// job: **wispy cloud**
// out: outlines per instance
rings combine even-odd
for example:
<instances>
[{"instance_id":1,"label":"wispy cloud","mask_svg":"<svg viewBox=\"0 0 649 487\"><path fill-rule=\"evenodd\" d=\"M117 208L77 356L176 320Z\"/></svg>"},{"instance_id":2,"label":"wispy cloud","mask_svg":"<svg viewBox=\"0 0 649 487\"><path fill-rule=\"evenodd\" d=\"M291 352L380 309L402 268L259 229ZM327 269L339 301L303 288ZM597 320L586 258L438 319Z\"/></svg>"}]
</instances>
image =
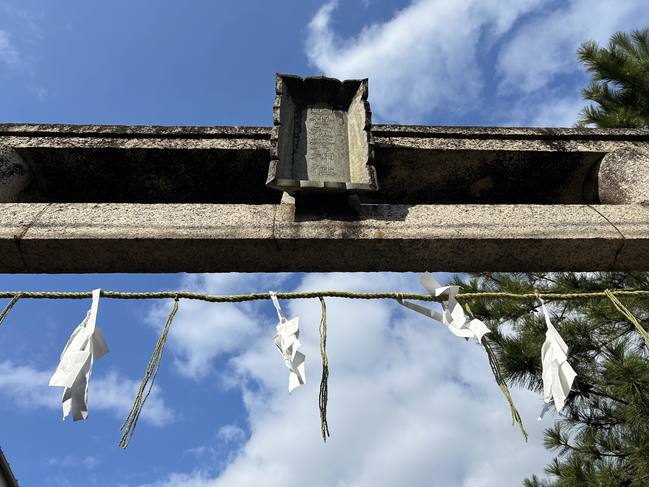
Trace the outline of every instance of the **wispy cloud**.
<instances>
[{"instance_id":1,"label":"wispy cloud","mask_svg":"<svg viewBox=\"0 0 649 487\"><path fill-rule=\"evenodd\" d=\"M241 350L259 331L260 323L256 316L256 306L249 303L228 304L224 303L215 304L198 301L183 300L173 324L169 338L169 347L174 355L176 368L183 376L198 380L205 378L213 369L215 360ZM242 292L252 279L256 282L256 288L271 289L287 277L277 274L244 275L235 273L218 275L192 275L184 279L179 287L200 290L207 293ZM153 308L147 320L155 329L160 329L169 311L168 306L162 305Z\"/></svg>"},{"instance_id":2,"label":"wispy cloud","mask_svg":"<svg viewBox=\"0 0 649 487\"><path fill-rule=\"evenodd\" d=\"M613 32L646 26L649 21L649 11L644 0L632 0L614 3L607 0L572 0L558 3L547 0L500 1L476 0L453 2L442 0L414 0L387 21L364 26L356 36L342 37L335 29L333 19L337 9L360 8L348 3L327 2L316 13L308 26L306 53L311 64L326 75L342 78L370 77L370 100L379 120L400 123L425 122L441 113L448 117L459 114L480 112L481 123L504 124L513 120L519 125L537 125L556 126L572 125L578 117L578 109L572 117L566 110L573 108L586 79L574 56L579 44L590 39L605 43Z\"/></svg>"},{"instance_id":3,"label":"wispy cloud","mask_svg":"<svg viewBox=\"0 0 649 487\"><path fill-rule=\"evenodd\" d=\"M32 409L40 407L44 407L53 408L60 407L60 394L53 388L48 387L49 380L51 376L51 372L43 371L38 370L29 366L21 365L17 365L8 361L0 362L0 394L3 398L2 404L6 405L10 404L21 409Z\"/></svg>"},{"instance_id":4,"label":"wispy cloud","mask_svg":"<svg viewBox=\"0 0 649 487\"><path fill-rule=\"evenodd\" d=\"M43 102L47 101L49 93L48 89L42 86L35 86L31 88L30 89L35 99L41 102Z\"/></svg>"},{"instance_id":5,"label":"wispy cloud","mask_svg":"<svg viewBox=\"0 0 649 487\"><path fill-rule=\"evenodd\" d=\"M38 70L39 48L44 36L42 28L43 20L42 14L30 9L18 8L8 2L0 0L0 76L7 78L17 77L22 79L22 84L35 100L42 102L48 101L48 90L40 81L36 83L36 74Z\"/></svg>"},{"instance_id":6,"label":"wispy cloud","mask_svg":"<svg viewBox=\"0 0 649 487\"><path fill-rule=\"evenodd\" d=\"M82 467L88 470L93 470L99 463L97 457L90 455L79 457L72 455L67 455L61 458L52 457L47 460L47 465L53 467L76 468Z\"/></svg>"},{"instance_id":7,"label":"wispy cloud","mask_svg":"<svg viewBox=\"0 0 649 487\"><path fill-rule=\"evenodd\" d=\"M20 56L18 51L12 43L8 32L4 30L0 30L0 63L4 64L6 68L14 68L18 66L20 61Z\"/></svg>"},{"instance_id":8,"label":"wispy cloud","mask_svg":"<svg viewBox=\"0 0 649 487\"><path fill-rule=\"evenodd\" d=\"M576 51L581 43L588 40L594 40L600 43L606 43L613 32L620 30L627 31L645 26L649 20L649 10L645 1L639 0L628 0L624 2L612 2L604 0L573 0L560 3L558 7L544 11L541 15L534 16L518 28L511 40L505 44L499 55L498 70L501 77L501 87L524 93L530 93L548 86L559 76L576 73L579 69L576 60Z\"/></svg>"},{"instance_id":9,"label":"wispy cloud","mask_svg":"<svg viewBox=\"0 0 649 487\"><path fill-rule=\"evenodd\" d=\"M452 2L441 0L418 0L396 13L392 19L364 27L358 35L344 40L333 30L331 18L338 3L330 1L319 10L310 23L307 44L307 55L313 65L326 74L341 78L371 77L371 99L376 112L383 119L394 119L404 122L420 121L441 107L453 110L462 110L473 105L480 94L483 86L483 70L479 62L478 54L482 42L491 42L510 30L516 20L541 4L541 0L509 0L494 2L479 0Z\"/></svg>"},{"instance_id":10,"label":"wispy cloud","mask_svg":"<svg viewBox=\"0 0 649 487\"><path fill-rule=\"evenodd\" d=\"M41 24L43 20L42 14L38 14L33 10L22 8L17 8L3 0L0 4L0 10L4 15L4 19L5 23L21 33L21 36L30 41L37 41L42 39L43 35ZM6 25L2 28L8 28Z\"/></svg>"},{"instance_id":11,"label":"wispy cloud","mask_svg":"<svg viewBox=\"0 0 649 487\"><path fill-rule=\"evenodd\" d=\"M112 412L121 419L127 414L131 407L139 386L139 382L119 375L117 372L112 371L92 383L92 395L89 399L89 407ZM176 414L166 403L162 396L162 389L155 385L140 416L143 420L154 426L162 427L176 420Z\"/></svg>"},{"instance_id":12,"label":"wispy cloud","mask_svg":"<svg viewBox=\"0 0 649 487\"><path fill-rule=\"evenodd\" d=\"M27 365L18 365L8 361L0 362L0 396L4 407L15 407L25 410L31 410L37 408L60 409L61 389L48 386L51 371L42 371ZM110 412L119 418L123 418L129 411L139 385L137 381L122 376L113 370L104 375L97 375L92 377L90 385L89 398L89 410L91 415L94 411L105 411ZM166 403L163 398L161 389L155 386L142 413L142 419L152 425L157 426L163 426L173 421L176 416L174 412Z\"/></svg>"},{"instance_id":13,"label":"wispy cloud","mask_svg":"<svg viewBox=\"0 0 649 487\"><path fill-rule=\"evenodd\" d=\"M511 106L509 112L503 115L501 120L503 124L511 126L560 127L572 127L577 123L581 111L585 104L579 92L569 95L565 95L555 89L550 92L534 93L523 96Z\"/></svg>"},{"instance_id":14,"label":"wispy cloud","mask_svg":"<svg viewBox=\"0 0 649 487\"><path fill-rule=\"evenodd\" d=\"M218 431L217 435L220 440L226 443L230 444L234 443L238 443L245 439L246 435L245 431L237 424L229 424L221 427Z\"/></svg>"}]
</instances>

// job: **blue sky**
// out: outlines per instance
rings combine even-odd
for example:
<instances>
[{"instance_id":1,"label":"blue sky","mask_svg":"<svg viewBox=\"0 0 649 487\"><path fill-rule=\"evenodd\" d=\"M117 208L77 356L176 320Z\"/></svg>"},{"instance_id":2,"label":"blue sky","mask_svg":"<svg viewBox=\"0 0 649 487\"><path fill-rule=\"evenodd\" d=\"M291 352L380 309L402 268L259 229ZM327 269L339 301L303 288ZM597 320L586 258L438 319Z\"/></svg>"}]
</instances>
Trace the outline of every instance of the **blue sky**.
<instances>
[{"instance_id":1,"label":"blue sky","mask_svg":"<svg viewBox=\"0 0 649 487\"><path fill-rule=\"evenodd\" d=\"M0 330L0 442L23 486L105 486L338 485L436 485L474 487L517 484L524 476L540 472L551 456L542 448L542 429L552 421L536 422L541 398L521 390L514 393L531 436L527 445L510 425L509 411L491 377L482 350L392 302L329 301L330 409L331 440L324 446L320 440L317 407L319 302L283 302L287 314L300 316L307 367L307 384L288 396L286 370L272 343L276 317L269 302L234 305L181 302L155 390L128 451L117 448L119 429L172 302L101 301L98 321L112 351L95 365L90 387L90 418L83 422L60 421L59 391L46 387L61 349L89 306L89 301L19 301ZM643 1L445 0L403 0L184 2L156 1L68 2L0 0L0 122L226 125L270 125L274 72L368 78L375 122L476 125L572 126L583 104L578 91L587 81L573 55L579 43L591 38L604 43L613 32L649 26L649 11ZM415 274L178 275L0 276L0 289L89 290L98 287L117 290L190 289L218 293L303 289L418 290Z\"/></svg>"}]
</instances>

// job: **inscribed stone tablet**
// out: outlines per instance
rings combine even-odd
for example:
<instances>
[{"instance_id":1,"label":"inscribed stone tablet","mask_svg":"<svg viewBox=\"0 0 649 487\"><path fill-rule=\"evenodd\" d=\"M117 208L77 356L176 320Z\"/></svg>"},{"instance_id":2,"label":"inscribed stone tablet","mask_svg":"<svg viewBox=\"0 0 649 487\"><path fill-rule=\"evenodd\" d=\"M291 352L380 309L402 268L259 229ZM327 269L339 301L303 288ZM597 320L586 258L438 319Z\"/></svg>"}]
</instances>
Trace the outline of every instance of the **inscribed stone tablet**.
<instances>
[{"instance_id":1,"label":"inscribed stone tablet","mask_svg":"<svg viewBox=\"0 0 649 487\"><path fill-rule=\"evenodd\" d=\"M301 112L302 122L298 137L296 155L296 168L302 179L316 181L349 181L349 161L348 150L347 117L345 112L328 108L307 107Z\"/></svg>"},{"instance_id":2,"label":"inscribed stone tablet","mask_svg":"<svg viewBox=\"0 0 649 487\"><path fill-rule=\"evenodd\" d=\"M338 80L324 77L302 78L295 76L278 74L276 78L276 95L273 107L273 129L270 136L271 150L267 186L291 193L300 191L317 192L356 192L376 191L378 187L375 170L371 163L373 159L370 106L367 100L367 80Z\"/></svg>"}]
</instances>

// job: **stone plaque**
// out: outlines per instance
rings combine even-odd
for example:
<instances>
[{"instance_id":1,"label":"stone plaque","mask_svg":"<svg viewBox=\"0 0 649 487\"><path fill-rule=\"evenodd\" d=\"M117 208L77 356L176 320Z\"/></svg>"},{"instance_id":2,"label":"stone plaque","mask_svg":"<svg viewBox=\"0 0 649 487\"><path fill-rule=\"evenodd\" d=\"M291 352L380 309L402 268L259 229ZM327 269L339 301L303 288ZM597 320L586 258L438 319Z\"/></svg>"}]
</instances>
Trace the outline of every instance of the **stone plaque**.
<instances>
[{"instance_id":1,"label":"stone plaque","mask_svg":"<svg viewBox=\"0 0 649 487\"><path fill-rule=\"evenodd\" d=\"M367 80L353 80L341 81L329 78L303 78L277 74L276 93L273 116L274 124L271 140L271 160L267 185L274 188L291 193L302 191L341 192L353 192L372 191L378 189L372 158L371 114L367 100Z\"/></svg>"},{"instance_id":2,"label":"stone plaque","mask_svg":"<svg viewBox=\"0 0 649 487\"><path fill-rule=\"evenodd\" d=\"M350 181L349 152L347 130L346 113L339 110L312 107L303 109L300 114L301 118L300 128L303 133L296 138L297 144L295 155L295 167L301 169L297 174L299 179L319 181Z\"/></svg>"}]
</instances>

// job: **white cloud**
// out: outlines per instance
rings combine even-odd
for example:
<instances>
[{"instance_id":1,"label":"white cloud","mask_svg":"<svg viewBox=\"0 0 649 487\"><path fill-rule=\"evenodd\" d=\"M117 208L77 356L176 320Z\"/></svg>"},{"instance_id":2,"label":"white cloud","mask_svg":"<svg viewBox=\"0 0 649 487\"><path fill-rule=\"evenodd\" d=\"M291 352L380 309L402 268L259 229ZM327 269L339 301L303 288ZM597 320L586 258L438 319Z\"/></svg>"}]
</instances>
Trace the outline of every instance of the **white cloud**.
<instances>
[{"instance_id":1,"label":"white cloud","mask_svg":"<svg viewBox=\"0 0 649 487\"><path fill-rule=\"evenodd\" d=\"M6 64L4 65L9 68L14 68L19 64L20 58L19 54L17 50L12 43L10 39L9 33L3 30L0 30L0 63Z\"/></svg>"},{"instance_id":2,"label":"white cloud","mask_svg":"<svg viewBox=\"0 0 649 487\"><path fill-rule=\"evenodd\" d=\"M531 94L522 97L511 110L503 120L506 125L513 126L552 127L573 127L577 122L580 116L580 113L586 104L582 98L577 93L573 96L562 96L559 92L552 95Z\"/></svg>"},{"instance_id":3,"label":"white cloud","mask_svg":"<svg viewBox=\"0 0 649 487\"><path fill-rule=\"evenodd\" d=\"M89 396L89 410L93 409L109 411L119 418L124 418L130 410L139 387L138 381L123 377L112 371L96 380L92 379L91 386L92 390ZM162 389L158 386L154 386L141 415L142 420L159 427L166 425L174 421L176 416L173 410L167 405L162 397Z\"/></svg>"},{"instance_id":4,"label":"white cloud","mask_svg":"<svg viewBox=\"0 0 649 487\"><path fill-rule=\"evenodd\" d=\"M237 443L243 440L246 435L244 430L239 426L235 424L229 424L221 427L218 432L217 435L220 440L226 443Z\"/></svg>"},{"instance_id":5,"label":"white cloud","mask_svg":"<svg viewBox=\"0 0 649 487\"><path fill-rule=\"evenodd\" d=\"M473 0L450 2L443 0L417 0L398 12L389 21L366 26L355 38L342 39L332 30L331 17L337 3L329 2L320 9L310 23L307 44L307 54L311 63L325 74L341 78L370 77L371 102L377 114L384 119L395 119L401 122L418 121L441 107L458 110L471 106L479 96L483 85L483 73L477 56L482 43L494 41L508 31L520 16L534 10L543 0L507 0L496 2Z\"/></svg>"},{"instance_id":6,"label":"white cloud","mask_svg":"<svg viewBox=\"0 0 649 487\"><path fill-rule=\"evenodd\" d=\"M51 371L41 371L27 365L17 365L8 361L0 362L0 396L4 407L11 406L26 410L43 407L55 410L60 410L61 393L63 389L48 387ZM95 411L109 411L119 418L123 418L129 412L140 382L119 375L113 371L103 375L94 375L91 379L88 402L89 411L91 415ZM168 407L163 398L161 389L155 386L142 413L142 420L156 426L163 426L173 421L175 417L174 412Z\"/></svg>"},{"instance_id":7,"label":"white cloud","mask_svg":"<svg viewBox=\"0 0 649 487\"><path fill-rule=\"evenodd\" d=\"M480 123L513 123L517 125L572 126L585 103L574 103L587 80L576 59L576 51L580 43L590 39L605 43L615 31L640 28L649 24L649 11L644 0L613 2L606 0L572 0L558 3L547 0L502 1L472 0L453 2L442 0L413 0L409 5L398 11L387 21L364 26L356 36L342 38L333 27L338 2L326 2L313 17L308 27L306 53L311 64L326 75L342 78L370 77L370 100L378 120L398 123L429 122L432 116L436 124L466 112L479 113ZM491 66L491 59L496 59L496 67ZM346 3L344 9L355 8Z\"/></svg>"},{"instance_id":8,"label":"white cloud","mask_svg":"<svg viewBox=\"0 0 649 487\"><path fill-rule=\"evenodd\" d=\"M57 458L53 457L48 459L47 462L48 466L56 467L77 468L81 466L89 470L93 469L99 464L99 460L94 456L91 455L80 457L72 455L67 455L62 458Z\"/></svg>"},{"instance_id":9,"label":"white cloud","mask_svg":"<svg viewBox=\"0 0 649 487\"><path fill-rule=\"evenodd\" d=\"M256 306L251 303L241 303L235 304L182 300L169 335L169 347L175 357L175 364L182 375L197 380L203 378L212 371L214 361L221 356L238 351L251 340L259 331L260 322L255 313ZM285 278L281 274L251 275L231 273L233 274L188 275L181 284L181 288L198 289L202 292L215 294L244 292L245 286L254 280L256 289L269 289L278 285ZM160 330L170 310L168 303L156 306L152 311L147 321L158 330Z\"/></svg>"},{"instance_id":10,"label":"white cloud","mask_svg":"<svg viewBox=\"0 0 649 487\"><path fill-rule=\"evenodd\" d=\"M561 127L573 127L577 122L580 116L580 112L584 108L585 103L580 96L557 98L549 102L539 103L538 110L534 115L528 116L528 121L527 125L531 126L544 127L556 126Z\"/></svg>"},{"instance_id":11,"label":"white cloud","mask_svg":"<svg viewBox=\"0 0 649 487\"><path fill-rule=\"evenodd\" d=\"M474 343L459 339L439 325L399 306L395 302L328 299L328 346L330 366L329 399L329 420L332 436L325 445L320 438L317 399L320 375L318 332L320 309L318 300L297 300L283 303L288 315L300 315L301 337L307 357L307 384L288 395L286 370L267 333L256 336L250 346L239 350L230 361L244 400L250 435L223 470L174 474L152 485L160 487L242 485L292 486L431 485L474 487L519 484L524 477L541 471L551 456L542 446L542 429L550 424L535 421L542 398L522 390L513 393L530 434L530 442L525 445L518 430L512 427L508 406L494 382L483 350ZM417 282L414 274L326 274L305 276L299 289L343 289L366 290L409 289ZM257 289L254 279L249 280L248 289Z\"/></svg>"},{"instance_id":12,"label":"white cloud","mask_svg":"<svg viewBox=\"0 0 649 487\"><path fill-rule=\"evenodd\" d=\"M53 408L60 407L60 389L49 388L48 384L51 376L51 372L37 370L29 366L16 365L8 361L0 362L0 395L3 396L3 404L7 405L8 403L21 409L32 409L38 407L44 407Z\"/></svg>"},{"instance_id":13,"label":"white cloud","mask_svg":"<svg viewBox=\"0 0 649 487\"><path fill-rule=\"evenodd\" d=\"M576 73L579 69L576 59L576 51L581 43L588 40L594 40L601 44L606 44L613 33L620 30L627 31L644 27L649 21L649 11L645 0L627 0L623 2L611 2L607 0L572 0L551 11L547 11L525 23L516 33L500 54L498 63L498 67L502 80L502 86L526 93L548 86L558 75Z\"/></svg>"}]
</instances>

